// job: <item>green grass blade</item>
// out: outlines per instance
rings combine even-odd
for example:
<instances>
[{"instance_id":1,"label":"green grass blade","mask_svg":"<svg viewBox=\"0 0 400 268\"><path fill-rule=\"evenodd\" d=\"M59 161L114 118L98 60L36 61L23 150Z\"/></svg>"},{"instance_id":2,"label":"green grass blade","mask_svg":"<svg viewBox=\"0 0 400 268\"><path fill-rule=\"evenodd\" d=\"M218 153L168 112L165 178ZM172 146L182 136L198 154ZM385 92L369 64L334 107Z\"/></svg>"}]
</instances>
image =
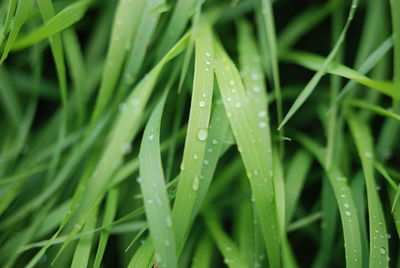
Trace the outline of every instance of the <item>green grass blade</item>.
<instances>
[{"instance_id":1,"label":"green grass blade","mask_svg":"<svg viewBox=\"0 0 400 268\"><path fill-rule=\"evenodd\" d=\"M167 95L166 92L161 99L152 114L147 124L144 132L140 150L140 172L141 180L140 184L143 195L143 199L151 237L155 249L156 259L161 267L177 267L176 250L176 244L172 227L171 210L169 204L169 199L165 187L165 180L162 168L161 154L159 146L160 134L160 126L163 109Z\"/></svg>"},{"instance_id":2,"label":"green grass blade","mask_svg":"<svg viewBox=\"0 0 400 268\"><path fill-rule=\"evenodd\" d=\"M207 141L213 91L213 65L214 53L212 35L210 27L205 20L198 25L197 34L195 41L195 63L194 78L190 112L181 168L181 172L174 205L172 215L174 223L175 238L177 243L179 253L184 244L195 212L194 209L198 196L199 185L203 183L200 177L205 154L206 142Z\"/></svg>"},{"instance_id":3,"label":"green grass blade","mask_svg":"<svg viewBox=\"0 0 400 268\"><path fill-rule=\"evenodd\" d=\"M389 251L388 244L386 225L381 202L376 187L373 163L374 155L372 139L369 128L363 120L354 114L349 114L348 121L353 138L356 145L363 169L366 183L369 218L370 250L369 267L388 267L388 255Z\"/></svg>"},{"instance_id":4,"label":"green grass blade","mask_svg":"<svg viewBox=\"0 0 400 268\"><path fill-rule=\"evenodd\" d=\"M238 70L234 64L223 49L220 44L216 44L216 75L225 108L238 148L243 160L255 199L255 202L260 220L269 259L271 266L276 267L280 266L280 253L279 232L275 200L273 176L273 169L272 160L268 151L268 141L265 136L261 136L263 129L267 126L268 122L259 120L244 90L243 85Z\"/></svg>"},{"instance_id":5,"label":"green grass blade","mask_svg":"<svg viewBox=\"0 0 400 268\"><path fill-rule=\"evenodd\" d=\"M203 215L209 231L217 245L220 251L224 258L224 262L228 267L233 268L244 268L248 267L246 260L241 254L236 245L223 230L220 224L217 219L215 212L209 210L208 213Z\"/></svg>"},{"instance_id":6,"label":"green grass blade","mask_svg":"<svg viewBox=\"0 0 400 268\"><path fill-rule=\"evenodd\" d=\"M12 48L14 50L21 50L47 38L51 37L55 34L60 32L66 29L77 22L82 19L92 0L85 0L83 1L79 1L67 7L55 15L50 19L45 22L42 26L23 36L18 39L14 44Z\"/></svg>"},{"instance_id":7,"label":"green grass blade","mask_svg":"<svg viewBox=\"0 0 400 268\"><path fill-rule=\"evenodd\" d=\"M353 199L351 191L346 178L335 162L332 162L331 167L327 170L325 170L330 183L333 189L339 210L342 223L344 237L346 261L346 267L363 267L362 258L363 254L361 244L360 232L354 199ZM302 135L298 134L298 138L304 146L312 152L316 158L324 168L325 158L322 148L309 138Z\"/></svg>"},{"instance_id":8,"label":"green grass blade","mask_svg":"<svg viewBox=\"0 0 400 268\"><path fill-rule=\"evenodd\" d=\"M358 5L358 0L353 0L346 23L335 45L327 57L323 62L321 67L314 75L302 91L285 116L283 120L279 125L278 129L282 128L287 122L296 112L302 105L311 94L314 90L324 74L326 73L328 66L332 61L338 53L339 49L344 41L345 37L353 19L356 10Z\"/></svg>"},{"instance_id":9,"label":"green grass blade","mask_svg":"<svg viewBox=\"0 0 400 268\"><path fill-rule=\"evenodd\" d=\"M326 67L326 72L343 77L349 79L353 80L361 84L374 89L394 99L400 99L400 94L397 89L399 84L392 82L390 82L373 80L358 72L348 67L342 65L338 63L330 61L330 63ZM302 52L295 52L287 54L289 59L303 66L313 70L321 70L323 67L324 59L321 57L314 54ZM337 97L340 98L341 94Z\"/></svg>"},{"instance_id":10,"label":"green grass blade","mask_svg":"<svg viewBox=\"0 0 400 268\"><path fill-rule=\"evenodd\" d=\"M120 71L122 70L123 64L127 54L127 48L129 49L131 45L133 35L138 25L141 14L143 11L146 1L137 1L119 1L113 24L111 39L108 50L99 91L98 94L95 107L92 116L91 124L94 124L103 113L106 106L110 102L110 98L118 81Z\"/></svg>"},{"instance_id":11,"label":"green grass blade","mask_svg":"<svg viewBox=\"0 0 400 268\"><path fill-rule=\"evenodd\" d=\"M13 46L16 39L20 31L26 20L27 20L33 6L33 0L27 0L25 1L18 1L18 6L17 6L15 15L13 19L13 22L12 29L10 29L10 33L8 37L7 41L3 50L3 53L0 59L0 66L3 62L7 58L8 54ZM13 5L13 2L9 4Z\"/></svg>"}]
</instances>

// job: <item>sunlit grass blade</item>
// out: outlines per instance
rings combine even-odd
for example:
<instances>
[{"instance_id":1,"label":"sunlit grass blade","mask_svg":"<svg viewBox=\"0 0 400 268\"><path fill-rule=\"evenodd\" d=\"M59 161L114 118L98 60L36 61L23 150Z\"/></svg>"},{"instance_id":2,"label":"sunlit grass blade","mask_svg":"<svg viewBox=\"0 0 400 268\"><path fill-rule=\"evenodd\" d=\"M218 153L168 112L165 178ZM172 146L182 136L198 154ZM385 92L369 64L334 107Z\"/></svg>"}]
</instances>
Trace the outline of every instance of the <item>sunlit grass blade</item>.
<instances>
[{"instance_id":1,"label":"sunlit grass blade","mask_svg":"<svg viewBox=\"0 0 400 268\"><path fill-rule=\"evenodd\" d=\"M369 218L370 250L369 267L388 267L388 252L389 252L387 235L386 224L381 202L376 187L373 163L374 159L374 155L372 139L369 128L363 120L354 114L350 114L348 117L348 121L353 138L356 145L363 169L366 183Z\"/></svg>"},{"instance_id":2,"label":"sunlit grass blade","mask_svg":"<svg viewBox=\"0 0 400 268\"><path fill-rule=\"evenodd\" d=\"M276 267L280 266L280 257L279 228L278 224L274 190L272 157L268 157L271 153L268 149L268 142L265 136L260 135L269 122L263 120L259 120L244 90L243 85L238 70L219 43L216 43L216 75L225 108L238 148L243 160L255 199L255 203L260 220L269 259L271 266Z\"/></svg>"}]
</instances>

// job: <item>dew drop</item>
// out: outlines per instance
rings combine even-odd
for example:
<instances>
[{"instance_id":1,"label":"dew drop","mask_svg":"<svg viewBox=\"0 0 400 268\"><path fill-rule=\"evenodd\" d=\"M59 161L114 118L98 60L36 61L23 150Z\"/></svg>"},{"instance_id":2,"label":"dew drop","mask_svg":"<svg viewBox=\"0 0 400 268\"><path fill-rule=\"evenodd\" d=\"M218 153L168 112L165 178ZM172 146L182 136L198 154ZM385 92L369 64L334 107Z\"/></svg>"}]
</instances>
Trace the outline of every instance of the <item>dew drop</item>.
<instances>
[{"instance_id":1,"label":"dew drop","mask_svg":"<svg viewBox=\"0 0 400 268\"><path fill-rule=\"evenodd\" d=\"M130 143L124 143L121 147L121 152L125 155L127 155L131 153L132 152L132 148Z\"/></svg>"},{"instance_id":2,"label":"dew drop","mask_svg":"<svg viewBox=\"0 0 400 268\"><path fill-rule=\"evenodd\" d=\"M205 63L206 65L210 65L210 61L208 60L206 60Z\"/></svg>"},{"instance_id":3,"label":"dew drop","mask_svg":"<svg viewBox=\"0 0 400 268\"><path fill-rule=\"evenodd\" d=\"M205 54L208 58L209 57L211 56L211 53L208 51L206 51Z\"/></svg>"},{"instance_id":4,"label":"dew drop","mask_svg":"<svg viewBox=\"0 0 400 268\"><path fill-rule=\"evenodd\" d=\"M200 101L199 101L198 105L200 105L198 106L202 108L206 106L206 102L202 100Z\"/></svg>"},{"instance_id":5,"label":"dew drop","mask_svg":"<svg viewBox=\"0 0 400 268\"><path fill-rule=\"evenodd\" d=\"M253 72L251 76L252 80L258 80L259 78L259 74L255 72L254 73Z\"/></svg>"},{"instance_id":6,"label":"dew drop","mask_svg":"<svg viewBox=\"0 0 400 268\"><path fill-rule=\"evenodd\" d=\"M383 246L382 248L381 246L380 251L381 254L385 254L386 252L386 250Z\"/></svg>"},{"instance_id":7,"label":"dew drop","mask_svg":"<svg viewBox=\"0 0 400 268\"><path fill-rule=\"evenodd\" d=\"M153 140L155 135L154 134L150 134L148 138L149 138L150 141Z\"/></svg>"},{"instance_id":8,"label":"dew drop","mask_svg":"<svg viewBox=\"0 0 400 268\"><path fill-rule=\"evenodd\" d=\"M172 228L172 220L170 216L169 215L166 219L166 226L170 228L171 226Z\"/></svg>"},{"instance_id":9,"label":"dew drop","mask_svg":"<svg viewBox=\"0 0 400 268\"><path fill-rule=\"evenodd\" d=\"M137 177L136 180L136 182L140 184L142 182L142 178L141 177Z\"/></svg>"},{"instance_id":10,"label":"dew drop","mask_svg":"<svg viewBox=\"0 0 400 268\"><path fill-rule=\"evenodd\" d=\"M140 100L136 98L133 98L131 101L131 105L135 107L139 106L140 102Z\"/></svg>"},{"instance_id":11,"label":"dew drop","mask_svg":"<svg viewBox=\"0 0 400 268\"><path fill-rule=\"evenodd\" d=\"M194 160L197 160L198 159L198 155L196 154L194 154L193 157Z\"/></svg>"},{"instance_id":12,"label":"dew drop","mask_svg":"<svg viewBox=\"0 0 400 268\"><path fill-rule=\"evenodd\" d=\"M264 110L260 110L257 115L258 115L259 118L265 118L266 116L266 111Z\"/></svg>"},{"instance_id":13,"label":"dew drop","mask_svg":"<svg viewBox=\"0 0 400 268\"><path fill-rule=\"evenodd\" d=\"M209 162L206 158L204 161L204 165L208 165L209 163Z\"/></svg>"},{"instance_id":14,"label":"dew drop","mask_svg":"<svg viewBox=\"0 0 400 268\"><path fill-rule=\"evenodd\" d=\"M212 139L212 144L218 144L218 140L214 139Z\"/></svg>"},{"instance_id":15,"label":"dew drop","mask_svg":"<svg viewBox=\"0 0 400 268\"><path fill-rule=\"evenodd\" d=\"M371 158L373 157L373 154L371 152L367 151L366 151L364 155L366 156L364 157Z\"/></svg>"},{"instance_id":16,"label":"dew drop","mask_svg":"<svg viewBox=\"0 0 400 268\"><path fill-rule=\"evenodd\" d=\"M120 110L121 112L126 110L126 104L124 103L120 103L118 107L119 108L119 112Z\"/></svg>"},{"instance_id":17,"label":"dew drop","mask_svg":"<svg viewBox=\"0 0 400 268\"><path fill-rule=\"evenodd\" d=\"M260 127L258 128L265 128L267 126L266 122L259 122L258 126Z\"/></svg>"},{"instance_id":18,"label":"dew drop","mask_svg":"<svg viewBox=\"0 0 400 268\"><path fill-rule=\"evenodd\" d=\"M197 137L200 141L203 141L207 139L208 133L207 129L203 128L201 128L198 130Z\"/></svg>"},{"instance_id":19,"label":"dew drop","mask_svg":"<svg viewBox=\"0 0 400 268\"><path fill-rule=\"evenodd\" d=\"M347 208L349 208L349 204L348 203L344 203L344 207Z\"/></svg>"},{"instance_id":20,"label":"dew drop","mask_svg":"<svg viewBox=\"0 0 400 268\"><path fill-rule=\"evenodd\" d=\"M230 80L229 83L230 86L232 86L236 83L232 80Z\"/></svg>"},{"instance_id":21,"label":"dew drop","mask_svg":"<svg viewBox=\"0 0 400 268\"><path fill-rule=\"evenodd\" d=\"M351 212L347 210L345 213L346 216L351 216Z\"/></svg>"},{"instance_id":22,"label":"dew drop","mask_svg":"<svg viewBox=\"0 0 400 268\"><path fill-rule=\"evenodd\" d=\"M193 191L197 191L199 186L199 179L197 176L195 177L194 178L192 186Z\"/></svg>"},{"instance_id":23,"label":"dew drop","mask_svg":"<svg viewBox=\"0 0 400 268\"><path fill-rule=\"evenodd\" d=\"M252 90L255 92L260 92L260 86L256 85L252 87Z\"/></svg>"},{"instance_id":24,"label":"dew drop","mask_svg":"<svg viewBox=\"0 0 400 268\"><path fill-rule=\"evenodd\" d=\"M242 108L241 107L241 103L240 102L236 102L238 103L235 103L235 107L238 109Z\"/></svg>"}]
</instances>

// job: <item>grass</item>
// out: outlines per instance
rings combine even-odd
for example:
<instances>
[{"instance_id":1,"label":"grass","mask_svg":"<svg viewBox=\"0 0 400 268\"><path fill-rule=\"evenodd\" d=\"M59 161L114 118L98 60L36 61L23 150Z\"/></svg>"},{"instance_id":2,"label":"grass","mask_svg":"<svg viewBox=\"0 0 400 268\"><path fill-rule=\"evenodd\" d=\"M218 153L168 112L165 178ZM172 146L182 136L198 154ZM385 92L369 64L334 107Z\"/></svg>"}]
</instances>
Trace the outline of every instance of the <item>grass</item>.
<instances>
[{"instance_id":1,"label":"grass","mask_svg":"<svg viewBox=\"0 0 400 268\"><path fill-rule=\"evenodd\" d=\"M194 267L400 267L400 170L398 166L400 114L400 0L329 1L211 0L125 0L115 1L93 0L7 0L0 3L0 197L0 262L3 267Z\"/></svg>"}]
</instances>

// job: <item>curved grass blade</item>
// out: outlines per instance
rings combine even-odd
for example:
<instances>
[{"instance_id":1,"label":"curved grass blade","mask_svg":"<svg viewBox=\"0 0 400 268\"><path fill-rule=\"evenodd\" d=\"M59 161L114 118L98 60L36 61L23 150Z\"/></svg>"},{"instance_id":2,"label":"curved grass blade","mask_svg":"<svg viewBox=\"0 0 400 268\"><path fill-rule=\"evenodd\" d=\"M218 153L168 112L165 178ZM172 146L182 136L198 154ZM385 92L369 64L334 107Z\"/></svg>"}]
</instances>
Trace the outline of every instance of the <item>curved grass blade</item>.
<instances>
[{"instance_id":1,"label":"curved grass blade","mask_svg":"<svg viewBox=\"0 0 400 268\"><path fill-rule=\"evenodd\" d=\"M260 0L261 4L263 20L265 24L266 34L268 45L269 56L271 67L275 94L276 98L277 106L277 112L278 124L281 124L282 119L283 115L282 108L282 103L281 90L279 69L278 60L278 49L276 37L275 28L274 16L272 8L272 0Z\"/></svg>"},{"instance_id":2,"label":"curved grass blade","mask_svg":"<svg viewBox=\"0 0 400 268\"><path fill-rule=\"evenodd\" d=\"M66 29L77 22L82 19L92 0L86 0L80 1L70 5L55 15L50 19L45 22L42 26L23 36L16 40L11 50L20 50L30 46L47 38L51 37L55 34L60 32Z\"/></svg>"},{"instance_id":3,"label":"curved grass blade","mask_svg":"<svg viewBox=\"0 0 400 268\"><path fill-rule=\"evenodd\" d=\"M155 255L160 267L177 267L176 246L172 227L171 210L169 204L169 199L165 187L165 180L162 165L161 154L159 145L160 135L160 125L164 106L167 95L166 91L153 112L146 126L141 143L140 154L140 172L141 180L140 184L143 195L143 200L151 238L155 249Z\"/></svg>"},{"instance_id":4,"label":"curved grass blade","mask_svg":"<svg viewBox=\"0 0 400 268\"><path fill-rule=\"evenodd\" d=\"M119 189L113 188L108 192L107 197L106 205L103 218L103 223L102 221L103 226L109 226L113 221L115 217L118 203ZM103 257L110 233L110 228L106 228L101 232L100 239L97 249L95 260L93 266L93 268L99 268Z\"/></svg>"},{"instance_id":5,"label":"curved grass blade","mask_svg":"<svg viewBox=\"0 0 400 268\"><path fill-rule=\"evenodd\" d=\"M356 208L352 194L346 178L334 161L332 162L330 168L326 170L325 161L325 155L323 149L315 142L309 138L298 133L297 138L316 158L324 168L335 195L336 200L339 210L342 224L345 248L346 262L346 267L364 267L365 264L362 263L363 255L361 244L360 232Z\"/></svg>"},{"instance_id":6,"label":"curved grass blade","mask_svg":"<svg viewBox=\"0 0 400 268\"><path fill-rule=\"evenodd\" d=\"M139 20L145 6L146 1L142 0L137 1L119 1L113 24L113 27L106 59L99 91L91 120L91 125L95 124L104 111L106 105L110 102L110 98L118 81L119 76L122 69L127 52L131 45L131 39L138 26Z\"/></svg>"},{"instance_id":7,"label":"curved grass blade","mask_svg":"<svg viewBox=\"0 0 400 268\"><path fill-rule=\"evenodd\" d=\"M8 54L13 46L16 39L20 31L26 20L27 20L33 5L33 0L26 0L24 1L18 1L18 6L17 6L15 15L13 21L12 29L10 29L10 33L8 37L8 39L3 50L3 53L0 59L0 66L3 62L7 58Z\"/></svg>"},{"instance_id":8,"label":"curved grass blade","mask_svg":"<svg viewBox=\"0 0 400 268\"><path fill-rule=\"evenodd\" d=\"M249 178L253 194L255 198L255 203L260 220L269 259L271 267L280 267L280 253L279 232L274 190L272 157L269 157L271 150L268 150L268 140L262 134L264 129L268 123L264 118L260 122L257 117L256 113L249 99L246 95L239 73L234 64L230 59L219 43L216 43L216 75L225 108L235 139Z\"/></svg>"},{"instance_id":9,"label":"curved grass blade","mask_svg":"<svg viewBox=\"0 0 400 268\"><path fill-rule=\"evenodd\" d=\"M311 167L312 159L310 155L304 150L300 150L293 156L288 166L286 177L285 197L286 205L286 226L290 223L294 215L294 213L297 207L298 201L306 179Z\"/></svg>"},{"instance_id":10,"label":"curved grass blade","mask_svg":"<svg viewBox=\"0 0 400 268\"><path fill-rule=\"evenodd\" d=\"M2 45L3 41L4 41L6 36L9 32L10 30L10 26L12 21L12 17L13 17L17 7L17 4L18 0L10 0L8 6L6 18L4 24L1 28L0 39L0 48Z\"/></svg>"},{"instance_id":11,"label":"curved grass blade","mask_svg":"<svg viewBox=\"0 0 400 268\"><path fill-rule=\"evenodd\" d=\"M355 99L353 99L349 101L349 104L352 106L369 110L375 112L376 114L391 118L399 121L400 119L400 115L394 112L390 111L390 109L386 109L381 107L377 105L371 104L367 102L361 100Z\"/></svg>"},{"instance_id":12,"label":"curved grass blade","mask_svg":"<svg viewBox=\"0 0 400 268\"><path fill-rule=\"evenodd\" d=\"M207 233L201 237L194 252L192 262L191 268L206 268L211 267L211 263L212 259L214 246L213 245L212 240L209 234Z\"/></svg>"},{"instance_id":13,"label":"curved grass blade","mask_svg":"<svg viewBox=\"0 0 400 268\"><path fill-rule=\"evenodd\" d=\"M190 229L190 225L195 213L194 208L198 198L199 185L203 182L200 178L202 168L205 154L206 142L207 141L213 91L213 63L214 53L211 29L207 22L203 20L198 24L197 33L195 40L195 66L193 87L190 112L181 168L181 172L174 205L172 215L174 223L175 238L177 242L178 252L178 256L185 242L187 235Z\"/></svg>"},{"instance_id":14,"label":"curved grass blade","mask_svg":"<svg viewBox=\"0 0 400 268\"><path fill-rule=\"evenodd\" d=\"M160 44L158 47L157 57L160 58L169 50L183 32L189 20L191 15L194 13L196 2L202 2L205 0L178 0L176 4L173 12L169 21L166 29L161 39Z\"/></svg>"},{"instance_id":15,"label":"curved grass blade","mask_svg":"<svg viewBox=\"0 0 400 268\"><path fill-rule=\"evenodd\" d=\"M164 0L155 0L153 1L147 1L146 5L143 12L136 34L132 39L132 49L130 50L122 77L126 87L131 86L136 79L146 55L148 47L157 25L160 16L160 12L154 12L154 9L161 5L163 5L167 2ZM175 39L171 46L177 41Z\"/></svg>"},{"instance_id":16,"label":"curved grass blade","mask_svg":"<svg viewBox=\"0 0 400 268\"><path fill-rule=\"evenodd\" d=\"M332 74L336 75L353 80L361 84L374 89L394 99L400 99L400 94L398 90L399 85L394 82L390 82L373 80L358 72L350 68L335 62L331 61L326 67L326 72ZM284 57L301 65L307 68L314 70L321 70L323 67L324 59L317 55L311 53L305 52L290 52L284 56ZM338 98L342 98L342 94L339 94Z\"/></svg>"},{"instance_id":17,"label":"curved grass blade","mask_svg":"<svg viewBox=\"0 0 400 268\"><path fill-rule=\"evenodd\" d=\"M386 224L381 202L376 187L373 164L374 158L372 138L369 129L365 122L355 114L352 113L348 115L348 122L359 156L360 157L366 183L369 220L370 248L370 252L369 267L388 267L388 251L389 253L387 234Z\"/></svg>"},{"instance_id":18,"label":"curved grass blade","mask_svg":"<svg viewBox=\"0 0 400 268\"><path fill-rule=\"evenodd\" d=\"M223 230L220 224L217 219L216 213L209 208L208 208L206 213L203 214L209 232L212 236L224 258L224 262L228 267L233 268L244 268L249 267L247 263L245 258L238 249L237 246L229 237Z\"/></svg>"},{"instance_id":19,"label":"curved grass blade","mask_svg":"<svg viewBox=\"0 0 400 268\"><path fill-rule=\"evenodd\" d=\"M353 19L356 10L358 5L358 0L352 0L352 3L346 23L335 45L331 51L328 56L323 62L322 66L318 70L302 91L291 107L281 123L278 128L279 129L283 127L287 122L297 111L311 94L314 90L322 77L326 72L329 65L335 57L339 50L339 49L344 41L345 37Z\"/></svg>"}]
</instances>

